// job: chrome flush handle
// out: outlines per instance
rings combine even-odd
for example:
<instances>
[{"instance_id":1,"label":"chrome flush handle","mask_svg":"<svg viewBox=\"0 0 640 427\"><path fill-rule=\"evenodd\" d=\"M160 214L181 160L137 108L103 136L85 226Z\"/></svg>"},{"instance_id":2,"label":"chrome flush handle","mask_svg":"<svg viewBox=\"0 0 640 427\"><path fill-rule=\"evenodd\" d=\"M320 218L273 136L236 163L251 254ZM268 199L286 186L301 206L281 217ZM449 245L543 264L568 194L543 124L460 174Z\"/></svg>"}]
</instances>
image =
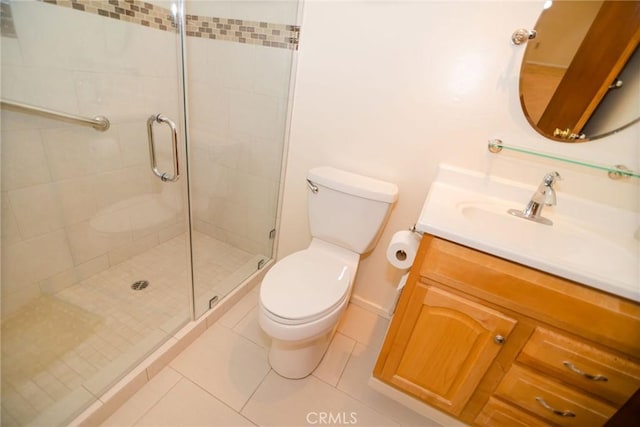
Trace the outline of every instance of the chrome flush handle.
<instances>
[{"instance_id":1,"label":"chrome flush handle","mask_svg":"<svg viewBox=\"0 0 640 427\"><path fill-rule=\"evenodd\" d=\"M311 180L307 179L307 184L309 188L314 194L318 192L319 190L318 188Z\"/></svg>"}]
</instances>

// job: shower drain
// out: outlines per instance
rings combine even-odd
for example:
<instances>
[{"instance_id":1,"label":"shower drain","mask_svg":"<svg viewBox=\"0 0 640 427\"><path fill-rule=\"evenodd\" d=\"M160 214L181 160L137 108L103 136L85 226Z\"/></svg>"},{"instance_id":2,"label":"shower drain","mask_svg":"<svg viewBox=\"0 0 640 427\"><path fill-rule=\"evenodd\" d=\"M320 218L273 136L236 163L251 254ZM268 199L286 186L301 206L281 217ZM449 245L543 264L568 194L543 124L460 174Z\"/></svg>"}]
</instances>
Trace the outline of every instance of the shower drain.
<instances>
[{"instance_id":1,"label":"shower drain","mask_svg":"<svg viewBox=\"0 0 640 427\"><path fill-rule=\"evenodd\" d=\"M142 290L149 286L149 282L146 280L140 280L135 282L131 285L131 289L136 290Z\"/></svg>"}]
</instances>

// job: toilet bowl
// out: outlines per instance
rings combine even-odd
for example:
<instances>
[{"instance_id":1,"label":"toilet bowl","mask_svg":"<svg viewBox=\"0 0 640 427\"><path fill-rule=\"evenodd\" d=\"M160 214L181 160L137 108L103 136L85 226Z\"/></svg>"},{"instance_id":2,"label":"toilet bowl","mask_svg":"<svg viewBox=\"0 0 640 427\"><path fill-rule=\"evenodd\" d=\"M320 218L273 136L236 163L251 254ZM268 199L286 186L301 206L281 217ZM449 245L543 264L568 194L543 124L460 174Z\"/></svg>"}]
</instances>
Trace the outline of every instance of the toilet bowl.
<instances>
[{"instance_id":1,"label":"toilet bowl","mask_svg":"<svg viewBox=\"0 0 640 427\"><path fill-rule=\"evenodd\" d=\"M397 197L397 189L395 185L331 168L324 167L309 170L309 209L312 240L307 248L289 255L277 262L265 276L261 285L259 301L259 325L272 340L269 352L269 362L277 373L287 378L302 378L308 376L317 367L326 351L340 319L349 301L361 254L374 248L391 206Z\"/></svg>"},{"instance_id":2,"label":"toilet bowl","mask_svg":"<svg viewBox=\"0 0 640 427\"><path fill-rule=\"evenodd\" d=\"M347 306L360 255L318 240L313 240L307 249L288 255L273 266L263 281L260 290L259 325L272 339L269 361L273 369L285 378L302 378L310 374L319 363L332 337L341 315Z\"/></svg>"}]
</instances>

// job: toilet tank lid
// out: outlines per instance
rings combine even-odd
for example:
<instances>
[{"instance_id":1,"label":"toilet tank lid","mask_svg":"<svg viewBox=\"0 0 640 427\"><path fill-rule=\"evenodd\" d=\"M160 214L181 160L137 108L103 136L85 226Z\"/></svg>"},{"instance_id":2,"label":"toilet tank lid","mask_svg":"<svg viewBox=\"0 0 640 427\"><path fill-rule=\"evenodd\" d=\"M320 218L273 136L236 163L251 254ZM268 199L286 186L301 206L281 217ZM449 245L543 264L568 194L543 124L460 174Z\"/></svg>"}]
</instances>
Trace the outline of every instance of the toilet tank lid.
<instances>
[{"instance_id":1,"label":"toilet tank lid","mask_svg":"<svg viewBox=\"0 0 640 427\"><path fill-rule=\"evenodd\" d=\"M308 173L308 178L314 183L339 191L368 199L391 203L397 201L398 189L397 185L391 183L368 177L326 166L311 168Z\"/></svg>"}]
</instances>

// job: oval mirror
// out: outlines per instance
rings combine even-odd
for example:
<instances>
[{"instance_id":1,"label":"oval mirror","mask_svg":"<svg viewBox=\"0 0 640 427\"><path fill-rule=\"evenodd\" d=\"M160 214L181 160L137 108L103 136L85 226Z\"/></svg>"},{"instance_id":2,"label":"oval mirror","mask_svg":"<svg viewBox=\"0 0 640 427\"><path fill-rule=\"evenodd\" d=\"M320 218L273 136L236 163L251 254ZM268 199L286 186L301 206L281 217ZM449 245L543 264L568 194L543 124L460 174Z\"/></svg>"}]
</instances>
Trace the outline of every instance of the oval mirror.
<instances>
[{"instance_id":1,"label":"oval mirror","mask_svg":"<svg viewBox=\"0 0 640 427\"><path fill-rule=\"evenodd\" d=\"M638 47L640 39L640 1L591 1L555 0L545 2L545 8L536 24L536 37L527 43L520 74L520 99L524 114L534 129L544 136L554 140L566 142L580 142L604 137L640 121L640 53Z\"/></svg>"}]
</instances>

